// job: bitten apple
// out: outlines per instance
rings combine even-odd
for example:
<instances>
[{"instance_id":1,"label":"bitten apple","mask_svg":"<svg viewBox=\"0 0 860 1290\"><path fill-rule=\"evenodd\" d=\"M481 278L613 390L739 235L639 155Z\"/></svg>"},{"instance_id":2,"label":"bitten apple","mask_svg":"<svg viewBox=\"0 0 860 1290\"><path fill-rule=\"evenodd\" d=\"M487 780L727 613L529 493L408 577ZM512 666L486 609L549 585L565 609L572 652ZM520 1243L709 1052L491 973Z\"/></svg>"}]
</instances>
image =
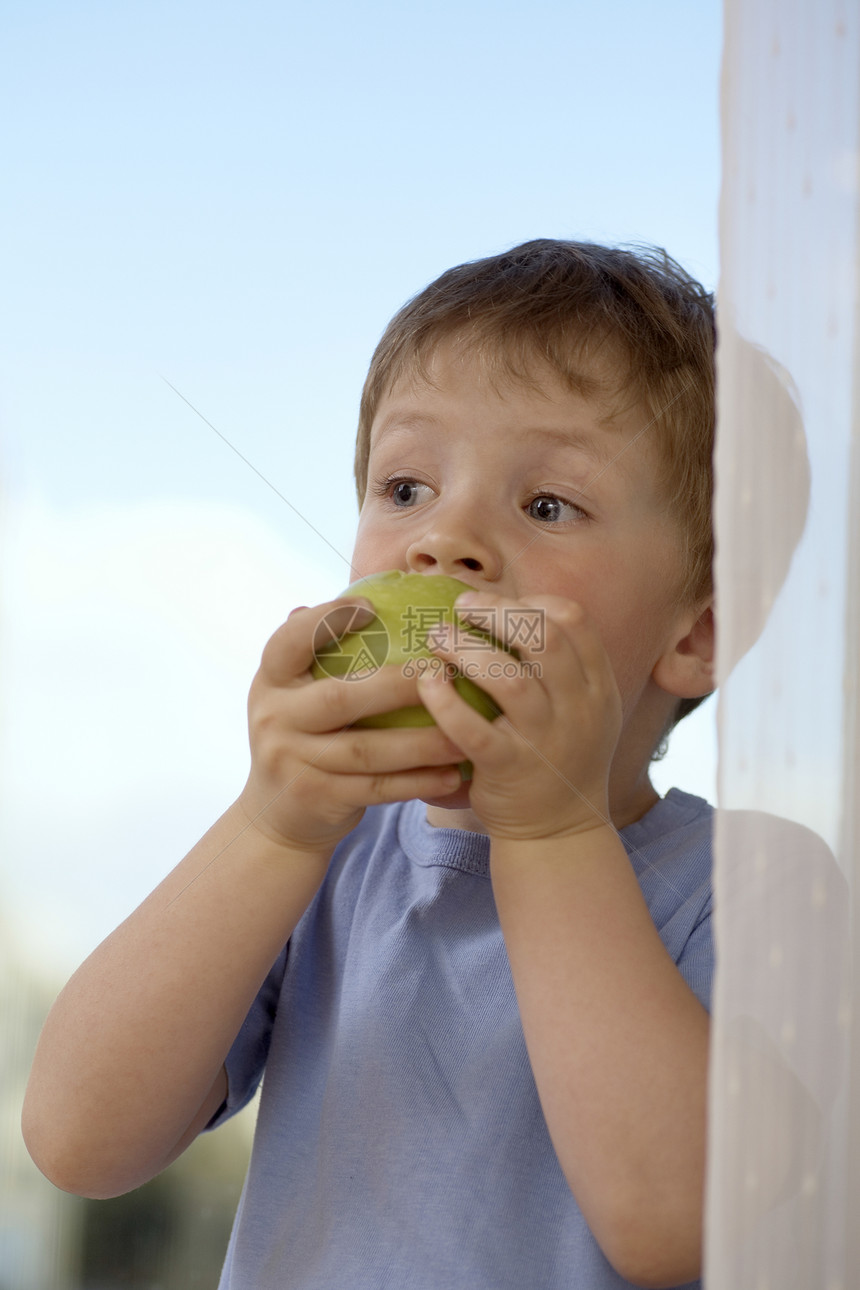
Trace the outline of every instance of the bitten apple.
<instances>
[{"instance_id":1,"label":"bitten apple","mask_svg":"<svg viewBox=\"0 0 860 1290\"><path fill-rule=\"evenodd\" d=\"M353 680L381 666L395 664L419 674L428 668L445 666L444 662L427 647L427 636L440 623L455 624L459 621L453 608L455 599L470 587L457 579L442 575L424 575L394 570L362 578L350 585L342 595L365 597L373 606L377 614L367 626L344 634L316 651L312 672L315 677L336 676ZM435 724L424 705L416 705L362 718L355 724L367 727L411 727ZM458 673L454 678L455 688L476 710L489 720L495 719L501 712L490 696L466 676ZM468 627L469 639L474 643L476 667L480 665L481 639L506 647L487 634Z\"/></svg>"}]
</instances>

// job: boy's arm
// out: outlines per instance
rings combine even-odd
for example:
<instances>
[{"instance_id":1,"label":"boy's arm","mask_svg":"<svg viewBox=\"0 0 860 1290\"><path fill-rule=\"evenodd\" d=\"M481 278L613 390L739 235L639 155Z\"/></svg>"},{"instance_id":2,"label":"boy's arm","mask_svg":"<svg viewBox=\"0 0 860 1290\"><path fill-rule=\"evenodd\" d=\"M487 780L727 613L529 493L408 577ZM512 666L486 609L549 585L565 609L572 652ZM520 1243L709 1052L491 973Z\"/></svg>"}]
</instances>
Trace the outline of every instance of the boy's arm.
<instances>
[{"instance_id":1,"label":"boy's arm","mask_svg":"<svg viewBox=\"0 0 860 1290\"><path fill-rule=\"evenodd\" d=\"M210 1120L226 1096L225 1058L258 989L324 875L328 856L286 851L251 827L237 803L229 809L173 872L89 958L67 984L47 1018L37 1050L24 1105L23 1127L29 1150L42 1171L62 1189L91 1197L114 1196L140 1185L164 1168Z\"/></svg>"},{"instance_id":2,"label":"boy's arm","mask_svg":"<svg viewBox=\"0 0 860 1290\"><path fill-rule=\"evenodd\" d=\"M672 1286L700 1275L704 1187L709 1017L677 969L659 937L621 841L610 826L601 826L569 840L492 840L491 875L533 1072L553 1145L568 1182L603 1252L623 1276L641 1286Z\"/></svg>"},{"instance_id":3,"label":"boy's arm","mask_svg":"<svg viewBox=\"0 0 860 1290\"><path fill-rule=\"evenodd\" d=\"M313 642L323 620L331 623L332 604L296 611L267 645L249 700L251 774L240 798L147 900L90 956L60 995L45 1024L32 1069L23 1114L24 1137L37 1164L60 1188L95 1197L112 1196L140 1185L167 1165L209 1121L225 1094L224 1060L261 984L321 882L336 843L359 821L367 805L420 796L441 796L460 785L461 751L435 727L413 730L349 729L359 716L417 702L416 680L383 669L356 686L310 678ZM355 610L339 604L345 630Z\"/></svg>"},{"instance_id":4,"label":"boy's arm","mask_svg":"<svg viewBox=\"0 0 860 1290\"><path fill-rule=\"evenodd\" d=\"M512 673L509 656L488 659L508 666L486 669L481 681L505 714L492 723L479 719L438 671L428 671L421 682L422 700L473 764L470 804L490 835L492 881L534 1076L552 1141L570 1187L605 1255L627 1279L642 1286L673 1286L700 1274L709 1018L662 944L620 838L610 822L609 781L622 728L621 698L598 633L579 606L557 597L542 597L546 634L539 646L517 644L523 662L540 666ZM483 626L488 606L520 614L532 607L480 594L457 600L457 612ZM440 639L435 652L460 668L475 664L476 650ZM632 797L642 780L637 753Z\"/></svg>"}]
</instances>

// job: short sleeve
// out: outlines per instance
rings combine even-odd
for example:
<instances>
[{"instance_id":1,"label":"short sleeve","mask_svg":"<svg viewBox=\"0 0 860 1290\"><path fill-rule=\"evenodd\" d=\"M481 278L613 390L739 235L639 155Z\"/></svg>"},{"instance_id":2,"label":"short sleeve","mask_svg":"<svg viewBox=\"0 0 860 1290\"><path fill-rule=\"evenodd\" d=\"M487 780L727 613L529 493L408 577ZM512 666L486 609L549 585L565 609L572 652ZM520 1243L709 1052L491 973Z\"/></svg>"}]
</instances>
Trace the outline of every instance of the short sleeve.
<instances>
[{"instance_id":1,"label":"short sleeve","mask_svg":"<svg viewBox=\"0 0 860 1290\"><path fill-rule=\"evenodd\" d=\"M714 969L714 956L712 914L712 901L710 898L691 931L677 962L677 967L687 984L705 1008L710 1012Z\"/></svg>"},{"instance_id":2,"label":"short sleeve","mask_svg":"<svg viewBox=\"0 0 860 1290\"><path fill-rule=\"evenodd\" d=\"M260 1083L267 1060L272 1029L285 971L288 952L288 944L281 952L258 993L227 1056L225 1064L228 1082L227 1097L207 1126L207 1130L214 1129L246 1106L252 1099Z\"/></svg>"},{"instance_id":3,"label":"short sleeve","mask_svg":"<svg viewBox=\"0 0 860 1290\"><path fill-rule=\"evenodd\" d=\"M649 813L621 833L652 918L666 949L686 983L705 1008L710 1012L714 972L712 858L713 808L701 798L673 789Z\"/></svg>"}]
</instances>

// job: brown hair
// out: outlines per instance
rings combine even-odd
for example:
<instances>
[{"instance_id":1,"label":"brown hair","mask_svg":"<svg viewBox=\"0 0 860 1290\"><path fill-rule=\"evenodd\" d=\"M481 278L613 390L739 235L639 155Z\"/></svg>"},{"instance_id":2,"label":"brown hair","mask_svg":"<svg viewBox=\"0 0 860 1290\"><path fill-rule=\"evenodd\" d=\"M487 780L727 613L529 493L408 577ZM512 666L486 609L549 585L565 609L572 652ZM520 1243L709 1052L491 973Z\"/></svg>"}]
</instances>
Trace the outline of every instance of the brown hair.
<instances>
[{"instance_id":1,"label":"brown hair","mask_svg":"<svg viewBox=\"0 0 860 1290\"><path fill-rule=\"evenodd\" d=\"M714 367L715 330L713 297L660 248L621 248L539 238L504 253L451 268L404 305L390 322L373 355L361 400L354 469L360 505L366 488L371 426L382 397L403 374L426 374L426 360L440 340L456 337L463 346L474 348L490 366L519 381L535 381L535 361L541 361L579 393L589 394L604 383L594 377L614 359L613 394L644 408L659 444L669 504L678 516L686 545L687 578L682 592L685 600L696 601L710 592L713 545L711 518L713 441L715 416Z\"/></svg>"}]
</instances>

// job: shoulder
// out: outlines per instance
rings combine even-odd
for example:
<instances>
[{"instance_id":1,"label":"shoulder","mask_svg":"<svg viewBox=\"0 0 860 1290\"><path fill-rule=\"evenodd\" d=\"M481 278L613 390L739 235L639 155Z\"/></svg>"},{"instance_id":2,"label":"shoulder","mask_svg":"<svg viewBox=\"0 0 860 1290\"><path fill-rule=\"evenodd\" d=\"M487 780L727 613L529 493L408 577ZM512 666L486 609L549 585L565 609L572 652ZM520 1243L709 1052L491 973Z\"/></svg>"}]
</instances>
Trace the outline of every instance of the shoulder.
<instances>
[{"instance_id":1,"label":"shoulder","mask_svg":"<svg viewBox=\"0 0 860 1290\"><path fill-rule=\"evenodd\" d=\"M665 916L694 898L702 905L710 899L712 865L714 808L702 798L673 789L638 821L622 830L620 835L653 914L663 910Z\"/></svg>"},{"instance_id":2,"label":"shoulder","mask_svg":"<svg viewBox=\"0 0 860 1290\"><path fill-rule=\"evenodd\" d=\"M713 807L704 799L674 789L641 819L620 833L653 921L666 949L686 981L705 1007L709 1007L714 968L713 938L711 929L713 900L712 867Z\"/></svg>"},{"instance_id":3,"label":"shoulder","mask_svg":"<svg viewBox=\"0 0 860 1290\"><path fill-rule=\"evenodd\" d=\"M630 851L645 846L655 846L664 849L694 845L698 841L711 845L715 808L701 797L673 788L640 819L620 831L622 839Z\"/></svg>"}]
</instances>

